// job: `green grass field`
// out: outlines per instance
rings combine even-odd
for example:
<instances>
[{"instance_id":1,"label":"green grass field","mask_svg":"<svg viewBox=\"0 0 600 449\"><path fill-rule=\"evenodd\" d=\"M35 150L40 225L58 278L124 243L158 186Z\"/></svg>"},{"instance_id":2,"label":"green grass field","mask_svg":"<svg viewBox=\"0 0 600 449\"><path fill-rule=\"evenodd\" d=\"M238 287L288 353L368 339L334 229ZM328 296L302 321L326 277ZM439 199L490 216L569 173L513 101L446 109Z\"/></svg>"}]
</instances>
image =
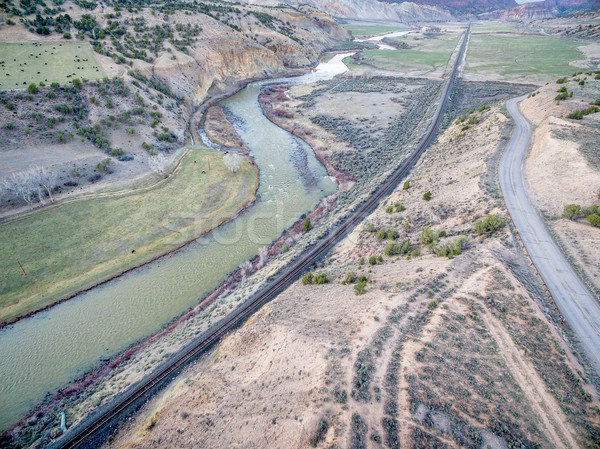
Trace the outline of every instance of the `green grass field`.
<instances>
[{"instance_id":1,"label":"green grass field","mask_svg":"<svg viewBox=\"0 0 600 449\"><path fill-rule=\"evenodd\" d=\"M0 90L24 89L31 83L43 82L47 84L54 82L64 84L75 78L92 80L106 77L95 57L93 51L89 44L84 43L28 44L0 44Z\"/></svg>"},{"instance_id":2,"label":"green grass field","mask_svg":"<svg viewBox=\"0 0 600 449\"><path fill-rule=\"evenodd\" d=\"M53 303L60 298L166 253L206 232L237 214L243 205L254 197L258 179L257 169L246 159L234 175L224 166L222 153L211 150L195 148L186 153L174 173L165 179L143 188L61 203L0 224L0 271L2 278L0 285L0 322L5 322ZM21 262L28 275L23 276L16 259Z\"/></svg>"},{"instance_id":3,"label":"green grass field","mask_svg":"<svg viewBox=\"0 0 600 449\"><path fill-rule=\"evenodd\" d=\"M411 48L407 49L393 50L367 50L362 52L365 63L375 67L387 70L400 71L406 71L417 70L425 72L433 71L445 67L457 45L459 39L459 35L444 35L432 38L418 38L407 36L397 39L407 43Z\"/></svg>"},{"instance_id":4,"label":"green grass field","mask_svg":"<svg viewBox=\"0 0 600 449\"><path fill-rule=\"evenodd\" d=\"M412 29L404 26L393 26L371 25L344 25L342 26L352 32L355 37L359 37L370 36L397 31L404 31Z\"/></svg>"},{"instance_id":5,"label":"green grass field","mask_svg":"<svg viewBox=\"0 0 600 449\"><path fill-rule=\"evenodd\" d=\"M498 74L511 79L521 79L547 77L556 77L571 74L576 71L575 67L569 65L570 61L585 59L583 54L576 48L582 44L574 41L541 36L503 36L482 34L472 36L469 44L466 71L488 73L493 75Z\"/></svg>"},{"instance_id":6,"label":"green grass field","mask_svg":"<svg viewBox=\"0 0 600 449\"><path fill-rule=\"evenodd\" d=\"M482 23L477 23L473 24L472 31L473 34L486 33L514 33L516 30L516 26L512 24L505 22L484 22Z\"/></svg>"}]
</instances>

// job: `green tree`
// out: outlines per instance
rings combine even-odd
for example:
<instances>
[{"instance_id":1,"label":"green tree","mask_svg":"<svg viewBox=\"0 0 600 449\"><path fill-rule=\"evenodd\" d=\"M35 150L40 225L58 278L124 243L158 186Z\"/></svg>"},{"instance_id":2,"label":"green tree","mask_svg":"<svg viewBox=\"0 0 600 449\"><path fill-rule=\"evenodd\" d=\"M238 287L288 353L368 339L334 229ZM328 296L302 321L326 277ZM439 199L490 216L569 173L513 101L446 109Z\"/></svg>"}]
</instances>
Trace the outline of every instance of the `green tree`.
<instances>
[{"instance_id":1,"label":"green tree","mask_svg":"<svg viewBox=\"0 0 600 449\"><path fill-rule=\"evenodd\" d=\"M411 187L410 182L410 180L409 182L408 180L404 182L403 186L403 190L407 190Z\"/></svg>"},{"instance_id":2,"label":"green tree","mask_svg":"<svg viewBox=\"0 0 600 449\"><path fill-rule=\"evenodd\" d=\"M82 85L82 81L80 79L76 78L72 80L73 87L77 89L80 89Z\"/></svg>"},{"instance_id":3,"label":"green tree","mask_svg":"<svg viewBox=\"0 0 600 449\"><path fill-rule=\"evenodd\" d=\"M27 89L28 93L33 94L38 93L39 91L39 90L35 83L30 83Z\"/></svg>"},{"instance_id":4,"label":"green tree","mask_svg":"<svg viewBox=\"0 0 600 449\"><path fill-rule=\"evenodd\" d=\"M303 231L306 232L307 232L312 229L312 224L310 218L306 218L303 225Z\"/></svg>"},{"instance_id":5,"label":"green tree","mask_svg":"<svg viewBox=\"0 0 600 449\"><path fill-rule=\"evenodd\" d=\"M386 238L387 236L387 231L384 229L380 229L377 233L376 235L377 239L382 240Z\"/></svg>"},{"instance_id":6,"label":"green tree","mask_svg":"<svg viewBox=\"0 0 600 449\"><path fill-rule=\"evenodd\" d=\"M430 201L431 197L432 197L432 193L429 191L427 191L427 192L423 194L423 199L426 201Z\"/></svg>"},{"instance_id":7,"label":"green tree","mask_svg":"<svg viewBox=\"0 0 600 449\"><path fill-rule=\"evenodd\" d=\"M399 236L398 232L394 229L391 229L388 233L388 238L391 240L396 241Z\"/></svg>"}]
</instances>

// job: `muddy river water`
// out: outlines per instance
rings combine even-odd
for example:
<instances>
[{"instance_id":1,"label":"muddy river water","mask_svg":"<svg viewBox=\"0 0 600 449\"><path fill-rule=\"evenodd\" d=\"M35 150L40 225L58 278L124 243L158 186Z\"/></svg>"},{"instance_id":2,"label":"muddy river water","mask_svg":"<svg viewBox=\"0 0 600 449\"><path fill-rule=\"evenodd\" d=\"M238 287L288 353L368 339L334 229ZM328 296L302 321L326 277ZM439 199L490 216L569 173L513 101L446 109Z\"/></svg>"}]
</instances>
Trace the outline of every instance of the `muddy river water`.
<instances>
[{"instance_id":1,"label":"muddy river water","mask_svg":"<svg viewBox=\"0 0 600 449\"><path fill-rule=\"evenodd\" d=\"M269 245L303 214L313 209L323 197L336 191L336 181L329 177L310 147L304 142L273 124L263 115L257 100L263 81L251 84L237 94L221 103L232 118L237 131L250 149L260 171L260 182L257 202L236 219L173 253L61 304L0 330L0 432L14 424L42 400L47 393L53 393L96 365L103 359L113 356L128 346L158 331L167 323L196 305L204 297L212 291L239 265L257 255L261 248ZM330 78L347 70L342 60L346 55L337 55L328 62L319 65L316 71L301 77L285 80L297 83L308 83Z\"/></svg>"}]
</instances>

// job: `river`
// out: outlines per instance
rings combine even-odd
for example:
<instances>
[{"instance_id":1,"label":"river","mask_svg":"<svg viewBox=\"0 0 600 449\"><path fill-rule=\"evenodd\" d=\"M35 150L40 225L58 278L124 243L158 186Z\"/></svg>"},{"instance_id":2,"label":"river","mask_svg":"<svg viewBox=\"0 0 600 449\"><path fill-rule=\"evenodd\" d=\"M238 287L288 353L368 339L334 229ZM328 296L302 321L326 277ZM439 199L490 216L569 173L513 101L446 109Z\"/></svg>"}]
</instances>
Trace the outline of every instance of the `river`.
<instances>
[{"instance_id":1,"label":"river","mask_svg":"<svg viewBox=\"0 0 600 449\"><path fill-rule=\"evenodd\" d=\"M0 431L6 430L42 401L47 393L54 393L107 358L115 355L130 345L159 331L164 325L193 307L226 279L227 275L244 262L256 256L261 248L269 245L305 213L315 208L322 198L335 192L338 186L317 159L313 151L306 143L270 122L263 114L258 103L258 95L262 85L271 81L254 82L221 104L233 118L234 126L250 150L260 170L260 184L256 203L234 220L175 252L49 309L0 329ZM314 72L295 78L283 79L296 83L308 83L328 79L348 69L341 60L350 54L337 55L328 62L320 64Z\"/></svg>"}]
</instances>

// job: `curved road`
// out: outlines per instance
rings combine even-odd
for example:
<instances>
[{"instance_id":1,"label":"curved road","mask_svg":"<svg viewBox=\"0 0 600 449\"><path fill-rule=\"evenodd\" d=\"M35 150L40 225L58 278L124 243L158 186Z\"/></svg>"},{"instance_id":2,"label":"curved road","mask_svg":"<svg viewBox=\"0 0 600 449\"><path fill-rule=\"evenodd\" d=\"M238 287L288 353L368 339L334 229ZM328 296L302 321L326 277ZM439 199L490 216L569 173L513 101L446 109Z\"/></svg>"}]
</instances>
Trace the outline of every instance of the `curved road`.
<instances>
[{"instance_id":1,"label":"curved road","mask_svg":"<svg viewBox=\"0 0 600 449\"><path fill-rule=\"evenodd\" d=\"M520 113L518 105L526 96L508 100L507 105L508 111L515 121L515 127L511 138L500 161L499 170L500 183L508 210L530 257L554 299L560 311L581 342L596 371L600 376L600 305L575 272L547 231L540 217L529 200L526 190L522 168L531 137L531 126L524 116Z\"/></svg>"}]
</instances>

